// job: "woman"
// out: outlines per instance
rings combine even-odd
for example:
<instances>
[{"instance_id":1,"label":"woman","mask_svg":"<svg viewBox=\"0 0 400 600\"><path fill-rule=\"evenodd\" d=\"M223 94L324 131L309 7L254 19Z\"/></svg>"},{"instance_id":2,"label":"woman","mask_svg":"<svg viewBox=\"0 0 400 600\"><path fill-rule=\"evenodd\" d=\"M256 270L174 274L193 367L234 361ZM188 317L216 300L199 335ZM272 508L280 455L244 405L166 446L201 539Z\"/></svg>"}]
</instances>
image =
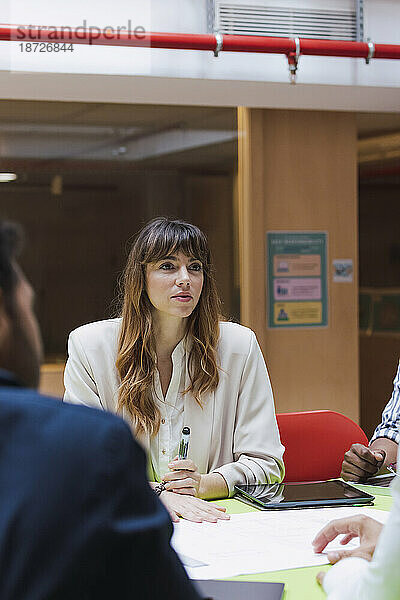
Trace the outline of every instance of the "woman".
<instances>
[{"instance_id":1,"label":"woman","mask_svg":"<svg viewBox=\"0 0 400 600\"><path fill-rule=\"evenodd\" d=\"M200 500L231 496L237 483L275 482L283 479L282 447L276 423L271 386L262 355L253 332L237 324L220 321L218 296L213 277L213 268L206 238L198 228L185 222L158 218L145 225L138 235L129 256L123 277L123 305L121 318L88 324L72 332L69 339L69 356L65 372L65 400L119 413L130 422L136 436L148 451L150 480L164 483L154 486L175 521L178 515L197 521L224 518L223 509ZM191 431L188 460L177 460L177 452L183 426L188 426Z\"/></svg>"}]
</instances>

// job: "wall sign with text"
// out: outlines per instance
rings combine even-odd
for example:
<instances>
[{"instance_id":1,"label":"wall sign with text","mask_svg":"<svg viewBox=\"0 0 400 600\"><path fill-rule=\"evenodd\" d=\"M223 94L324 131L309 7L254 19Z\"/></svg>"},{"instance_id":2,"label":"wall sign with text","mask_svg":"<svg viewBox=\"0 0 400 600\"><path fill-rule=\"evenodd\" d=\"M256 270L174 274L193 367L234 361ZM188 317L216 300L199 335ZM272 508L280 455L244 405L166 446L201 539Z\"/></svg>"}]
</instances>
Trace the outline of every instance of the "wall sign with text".
<instances>
[{"instance_id":1,"label":"wall sign with text","mask_svg":"<svg viewBox=\"0 0 400 600\"><path fill-rule=\"evenodd\" d=\"M327 326L327 232L267 232L267 320L269 328L314 327Z\"/></svg>"}]
</instances>

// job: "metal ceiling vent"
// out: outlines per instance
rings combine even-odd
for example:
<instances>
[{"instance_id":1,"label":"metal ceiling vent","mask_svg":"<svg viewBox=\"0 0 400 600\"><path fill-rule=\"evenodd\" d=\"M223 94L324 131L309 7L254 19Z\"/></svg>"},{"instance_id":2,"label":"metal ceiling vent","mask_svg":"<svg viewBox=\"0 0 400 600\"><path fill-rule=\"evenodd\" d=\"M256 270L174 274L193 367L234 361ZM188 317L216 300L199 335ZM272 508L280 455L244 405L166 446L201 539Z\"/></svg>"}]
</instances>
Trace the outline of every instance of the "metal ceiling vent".
<instances>
[{"instance_id":1,"label":"metal ceiling vent","mask_svg":"<svg viewBox=\"0 0 400 600\"><path fill-rule=\"evenodd\" d=\"M337 2L337 9L318 8L318 2L312 2L313 7L299 7L296 2L291 2L284 6L272 6L266 0L254 1L250 4L237 0L227 2L220 0L213 0L214 5L212 11L214 24L213 29L223 34L293 37L332 39L339 39L353 41L359 40L359 21L356 7L354 2Z\"/></svg>"}]
</instances>

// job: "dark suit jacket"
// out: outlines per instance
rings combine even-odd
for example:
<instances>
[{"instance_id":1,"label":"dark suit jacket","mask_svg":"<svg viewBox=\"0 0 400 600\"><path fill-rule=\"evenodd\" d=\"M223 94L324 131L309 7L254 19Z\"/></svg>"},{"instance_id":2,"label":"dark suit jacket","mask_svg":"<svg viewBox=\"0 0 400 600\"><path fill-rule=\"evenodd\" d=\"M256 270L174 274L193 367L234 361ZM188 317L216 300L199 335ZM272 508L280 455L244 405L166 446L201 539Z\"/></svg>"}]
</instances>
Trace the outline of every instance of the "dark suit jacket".
<instances>
[{"instance_id":1,"label":"dark suit jacket","mask_svg":"<svg viewBox=\"0 0 400 600\"><path fill-rule=\"evenodd\" d=\"M118 417L93 409L69 405L0 380L0 444L0 600L115 600L154 599L199 600L197 595L169 543L172 527L168 514L146 481L146 462L144 453L132 437L129 427Z\"/></svg>"}]
</instances>

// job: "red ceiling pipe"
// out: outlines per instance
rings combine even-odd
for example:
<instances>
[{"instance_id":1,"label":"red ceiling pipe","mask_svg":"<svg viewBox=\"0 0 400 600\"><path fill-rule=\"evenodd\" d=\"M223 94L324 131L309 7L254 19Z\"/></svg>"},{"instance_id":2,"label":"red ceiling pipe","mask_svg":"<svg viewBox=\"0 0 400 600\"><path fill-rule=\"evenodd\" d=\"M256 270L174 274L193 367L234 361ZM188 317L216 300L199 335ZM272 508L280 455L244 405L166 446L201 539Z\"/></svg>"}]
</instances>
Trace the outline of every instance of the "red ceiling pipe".
<instances>
[{"instance_id":1,"label":"red ceiling pipe","mask_svg":"<svg viewBox=\"0 0 400 600\"><path fill-rule=\"evenodd\" d=\"M298 38L298 48L301 55L361 58L400 59L400 45L390 44L372 44L372 49L370 44L366 42L355 42L339 40L312 39L306 38ZM287 38L252 36L225 35L223 38L223 50L228 51L259 52L286 54L296 54L296 44L295 39ZM373 48L373 55L370 55Z\"/></svg>"},{"instance_id":2,"label":"red ceiling pipe","mask_svg":"<svg viewBox=\"0 0 400 600\"><path fill-rule=\"evenodd\" d=\"M0 25L0 41L39 41L53 43L67 42L76 44L122 46L211 51L215 50L217 46L217 39L215 35L209 34L152 33L136 30L129 32L117 32L116 28L107 30L96 27L50 27L46 28L38 27L23 27L11 25ZM299 49L301 55L384 59L400 59L400 45L390 44L372 44L339 40L329 40L298 38ZM236 52L249 52L283 54L287 55L296 53L296 43L294 39L290 38L235 35L221 35L223 51Z\"/></svg>"}]
</instances>

